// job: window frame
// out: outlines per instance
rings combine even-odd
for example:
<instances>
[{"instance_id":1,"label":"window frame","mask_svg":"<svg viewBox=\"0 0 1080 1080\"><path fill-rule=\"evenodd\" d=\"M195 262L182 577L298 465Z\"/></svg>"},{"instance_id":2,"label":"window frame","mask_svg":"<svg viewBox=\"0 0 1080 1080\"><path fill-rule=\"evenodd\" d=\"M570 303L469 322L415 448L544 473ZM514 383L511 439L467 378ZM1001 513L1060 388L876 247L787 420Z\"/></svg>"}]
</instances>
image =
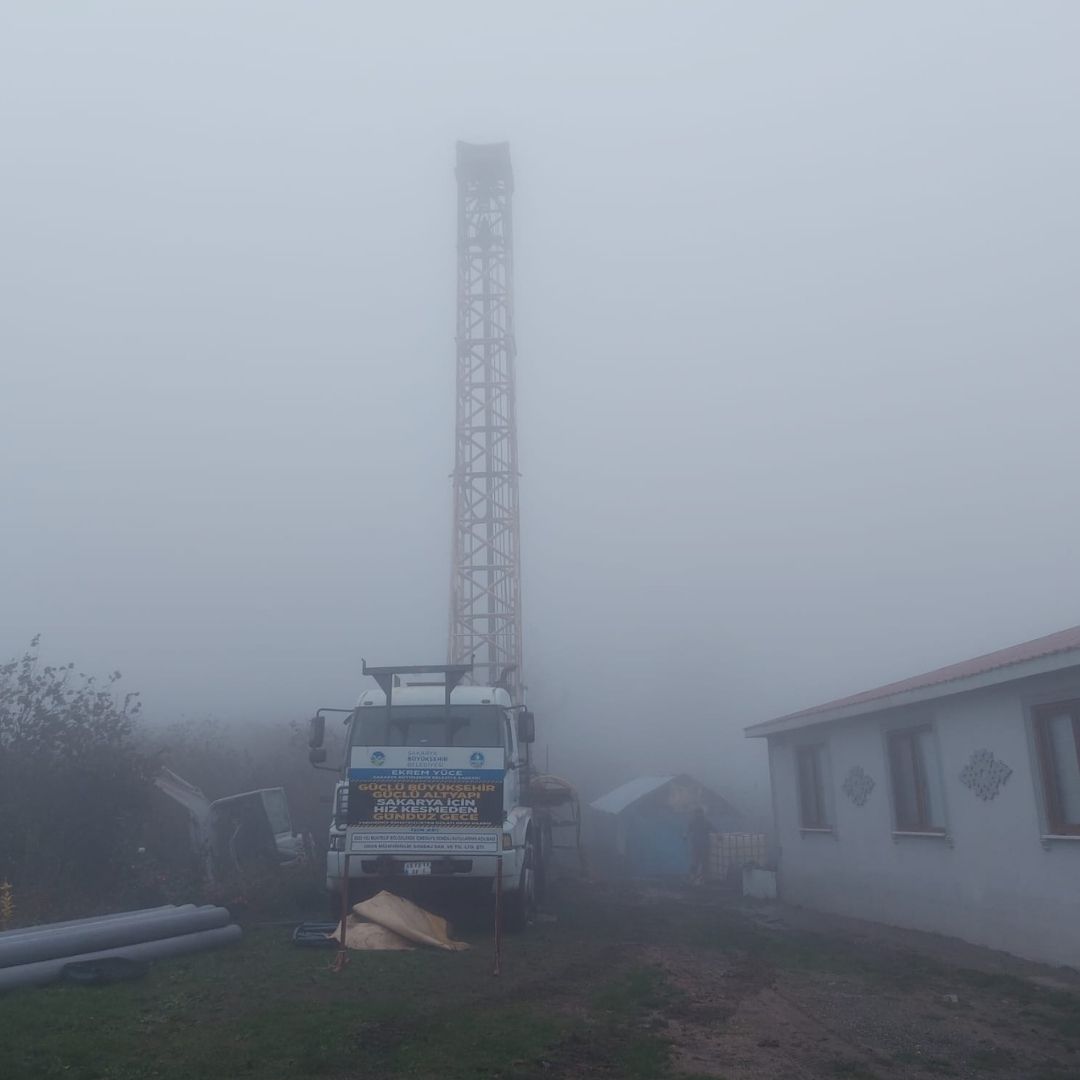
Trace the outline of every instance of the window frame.
<instances>
[{"instance_id":1,"label":"window frame","mask_svg":"<svg viewBox=\"0 0 1080 1080\"><path fill-rule=\"evenodd\" d=\"M926 722L918 724L890 729L886 733L886 747L892 798L894 834L920 834L945 836L948 832L945 824L933 825L930 815L931 806L928 788L928 765L919 743L919 736L925 734L933 735L933 723ZM903 743L907 744L910 763L914 780L913 802L916 808L917 816L915 820L901 820L898 794L902 788L898 771L898 748Z\"/></svg>"},{"instance_id":2,"label":"window frame","mask_svg":"<svg viewBox=\"0 0 1080 1080\"><path fill-rule=\"evenodd\" d=\"M824 766L823 759L828 745L824 742L796 744L795 749L795 765L798 802L799 828L804 832L833 832L826 782L827 770ZM803 762L808 759L812 763L812 768L815 820L807 820L805 814L806 806Z\"/></svg>"},{"instance_id":3,"label":"window frame","mask_svg":"<svg viewBox=\"0 0 1080 1080\"><path fill-rule=\"evenodd\" d=\"M1048 720L1053 716L1069 713L1071 721L1078 768L1080 768L1080 697L1031 706L1031 714L1041 782L1042 806L1048 831L1051 835L1080 837L1080 822L1068 823L1064 821L1061 796L1055 765L1056 760L1050 736Z\"/></svg>"}]
</instances>

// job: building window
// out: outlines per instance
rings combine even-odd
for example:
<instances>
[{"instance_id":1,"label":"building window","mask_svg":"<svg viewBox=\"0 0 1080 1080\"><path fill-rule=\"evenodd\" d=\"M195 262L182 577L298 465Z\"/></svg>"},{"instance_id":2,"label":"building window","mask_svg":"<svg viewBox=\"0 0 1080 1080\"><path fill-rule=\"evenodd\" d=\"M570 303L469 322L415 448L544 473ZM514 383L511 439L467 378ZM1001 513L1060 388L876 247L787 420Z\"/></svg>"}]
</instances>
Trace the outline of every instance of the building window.
<instances>
[{"instance_id":1,"label":"building window","mask_svg":"<svg viewBox=\"0 0 1080 1080\"><path fill-rule=\"evenodd\" d=\"M1052 833L1064 835L1080 835L1080 700L1038 707L1033 712L1044 793L1047 825Z\"/></svg>"},{"instance_id":2,"label":"building window","mask_svg":"<svg viewBox=\"0 0 1080 1080\"><path fill-rule=\"evenodd\" d=\"M797 746L797 776L800 805L800 824L803 829L827 830L831 828L826 797L825 780L826 774L824 745Z\"/></svg>"},{"instance_id":3,"label":"building window","mask_svg":"<svg viewBox=\"0 0 1080 1080\"><path fill-rule=\"evenodd\" d=\"M916 728L890 732L888 736L888 748L892 783L896 832L945 833L945 821L937 754L932 731L928 725Z\"/></svg>"}]
</instances>

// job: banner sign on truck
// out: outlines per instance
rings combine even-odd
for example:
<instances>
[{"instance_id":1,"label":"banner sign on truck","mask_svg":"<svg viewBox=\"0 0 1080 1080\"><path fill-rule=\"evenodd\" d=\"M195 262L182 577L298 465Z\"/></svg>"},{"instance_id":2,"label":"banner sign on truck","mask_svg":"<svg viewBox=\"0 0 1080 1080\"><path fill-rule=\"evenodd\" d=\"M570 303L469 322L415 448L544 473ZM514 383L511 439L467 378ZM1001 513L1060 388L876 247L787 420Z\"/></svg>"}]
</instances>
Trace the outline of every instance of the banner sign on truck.
<instances>
[{"instance_id":1,"label":"banner sign on truck","mask_svg":"<svg viewBox=\"0 0 1080 1080\"><path fill-rule=\"evenodd\" d=\"M502 747L367 747L351 749L347 824L349 837L347 851L370 853L497 853L505 814L503 798L504 754Z\"/></svg>"}]
</instances>

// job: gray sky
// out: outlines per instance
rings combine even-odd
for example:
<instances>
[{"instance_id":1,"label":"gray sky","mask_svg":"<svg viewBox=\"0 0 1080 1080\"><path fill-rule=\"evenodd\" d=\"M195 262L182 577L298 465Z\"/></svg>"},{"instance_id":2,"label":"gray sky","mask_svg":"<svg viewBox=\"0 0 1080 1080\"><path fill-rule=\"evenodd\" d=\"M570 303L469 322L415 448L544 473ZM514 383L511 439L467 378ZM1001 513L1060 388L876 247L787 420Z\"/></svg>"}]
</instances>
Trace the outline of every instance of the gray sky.
<instances>
[{"instance_id":1,"label":"gray sky","mask_svg":"<svg viewBox=\"0 0 1080 1080\"><path fill-rule=\"evenodd\" d=\"M573 774L574 732L587 733L590 763L614 783L633 772L686 768L709 780L761 781L759 747L741 742L742 724L1080 622L1076 420L1080 315L1079 5L1070 2L566 3L37 3L0 0L0 128L4 158L0 220L0 545L0 655L14 654L39 630L49 657L101 672L119 666L152 715L291 718L356 696L361 654L374 663L442 658L445 650L452 440L456 138L511 141L517 184L515 215L527 675L554 767Z\"/></svg>"}]
</instances>

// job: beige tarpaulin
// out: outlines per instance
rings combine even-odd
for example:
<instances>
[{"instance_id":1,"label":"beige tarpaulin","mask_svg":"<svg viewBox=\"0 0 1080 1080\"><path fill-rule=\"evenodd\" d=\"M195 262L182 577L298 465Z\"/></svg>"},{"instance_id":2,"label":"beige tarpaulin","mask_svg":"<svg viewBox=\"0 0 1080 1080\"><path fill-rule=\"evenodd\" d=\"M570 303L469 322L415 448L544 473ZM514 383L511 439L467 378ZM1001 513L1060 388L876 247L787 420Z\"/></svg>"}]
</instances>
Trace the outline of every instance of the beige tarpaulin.
<instances>
[{"instance_id":1,"label":"beige tarpaulin","mask_svg":"<svg viewBox=\"0 0 1080 1080\"><path fill-rule=\"evenodd\" d=\"M415 946L399 935L381 926L360 919L354 915L349 915L346 925L346 945L348 949L359 950L412 950ZM340 943L340 923L332 936Z\"/></svg>"},{"instance_id":2,"label":"beige tarpaulin","mask_svg":"<svg viewBox=\"0 0 1080 1080\"><path fill-rule=\"evenodd\" d=\"M346 925L346 946L351 949L411 949L416 944L454 951L469 948L468 944L450 939L447 921L423 909L408 900L383 890L372 898L354 906ZM340 941L340 924L335 935Z\"/></svg>"}]
</instances>

